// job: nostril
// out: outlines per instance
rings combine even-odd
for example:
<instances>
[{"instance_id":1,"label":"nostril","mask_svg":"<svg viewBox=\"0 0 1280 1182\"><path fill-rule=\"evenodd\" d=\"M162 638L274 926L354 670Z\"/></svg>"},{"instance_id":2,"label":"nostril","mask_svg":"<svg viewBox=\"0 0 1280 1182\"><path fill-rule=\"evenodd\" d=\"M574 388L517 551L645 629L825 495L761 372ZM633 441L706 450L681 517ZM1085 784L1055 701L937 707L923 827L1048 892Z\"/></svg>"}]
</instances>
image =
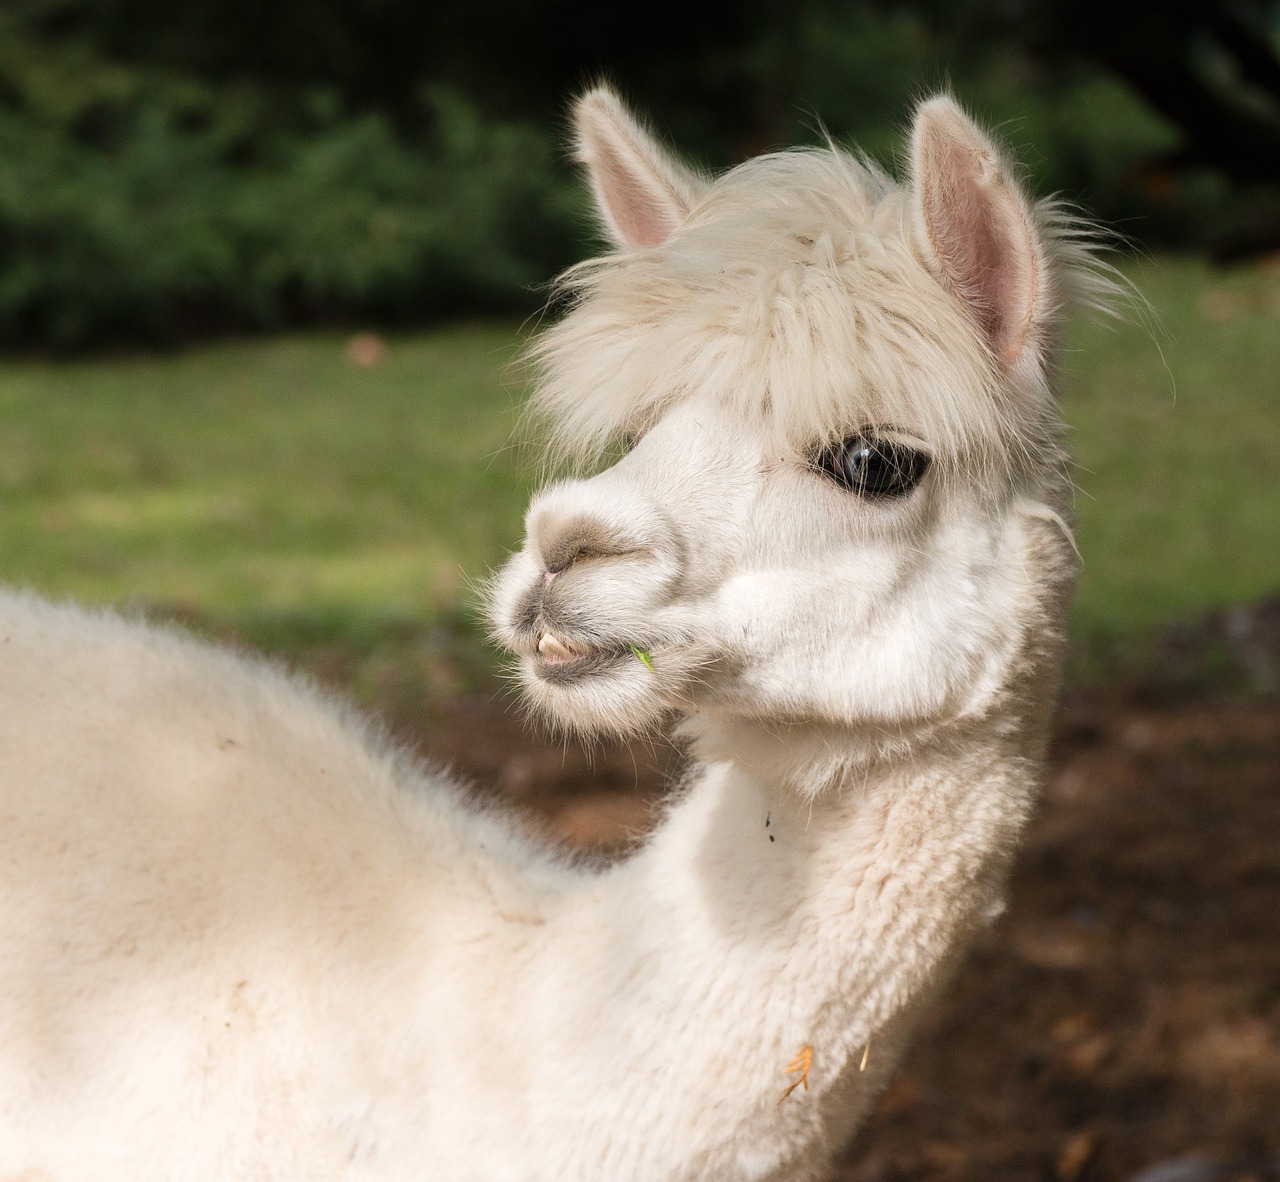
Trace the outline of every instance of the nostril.
<instances>
[{"instance_id":1,"label":"nostril","mask_svg":"<svg viewBox=\"0 0 1280 1182\"><path fill-rule=\"evenodd\" d=\"M575 563L585 559L616 556L632 552L632 546L611 535L599 522L588 520L577 520L561 530L558 534L544 549L543 559L547 581L566 570Z\"/></svg>"},{"instance_id":2,"label":"nostril","mask_svg":"<svg viewBox=\"0 0 1280 1182\"><path fill-rule=\"evenodd\" d=\"M585 552L578 550L560 550L558 547L554 554L546 559L547 572L545 577L548 582L557 575L564 572L579 559L585 556Z\"/></svg>"}]
</instances>

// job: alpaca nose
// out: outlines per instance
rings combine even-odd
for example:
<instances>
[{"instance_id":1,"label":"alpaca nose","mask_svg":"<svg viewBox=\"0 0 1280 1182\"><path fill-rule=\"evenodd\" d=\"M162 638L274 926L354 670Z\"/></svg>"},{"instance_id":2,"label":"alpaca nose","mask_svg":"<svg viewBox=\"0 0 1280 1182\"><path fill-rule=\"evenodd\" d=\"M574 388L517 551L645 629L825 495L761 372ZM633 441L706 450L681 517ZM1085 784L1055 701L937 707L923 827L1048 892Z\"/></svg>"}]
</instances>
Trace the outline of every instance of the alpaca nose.
<instances>
[{"instance_id":1,"label":"alpaca nose","mask_svg":"<svg viewBox=\"0 0 1280 1182\"><path fill-rule=\"evenodd\" d=\"M654 557L669 547L662 544L671 532L659 508L633 489L619 488L617 479L596 479L553 486L537 499L527 521L529 547L539 560L545 575L553 579L582 562L639 555Z\"/></svg>"}]
</instances>

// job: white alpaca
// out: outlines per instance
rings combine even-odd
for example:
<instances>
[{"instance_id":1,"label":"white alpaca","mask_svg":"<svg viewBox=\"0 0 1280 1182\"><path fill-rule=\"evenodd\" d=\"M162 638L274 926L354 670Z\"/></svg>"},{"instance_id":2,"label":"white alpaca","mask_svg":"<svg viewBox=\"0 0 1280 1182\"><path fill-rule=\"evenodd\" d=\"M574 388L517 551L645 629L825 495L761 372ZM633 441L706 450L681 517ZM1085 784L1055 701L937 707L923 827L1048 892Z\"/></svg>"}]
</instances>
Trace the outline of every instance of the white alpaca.
<instances>
[{"instance_id":1,"label":"white alpaca","mask_svg":"<svg viewBox=\"0 0 1280 1182\"><path fill-rule=\"evenodd\" d=\"M1049 381L1055 326L1085 256L1047 209L1028 204L997 150L946 97L917 110L906 187L836 149L766 156L709 183L667 157L606 90L577 105L578 147L615 250L570 274L573 307L537 348L544 375L537 398L567 451L593 457L628 435L633 448L600 476L550 486L529 509L526 544L495 582L491 615L538 709L564 727L628 732L678 716L695 764L664 820L639 852L606 870L575 865L462 802L447 781L395 753L346 711L271 668L156 628L8 594L0 598L0 1178L68 1182L167 1179L589 1180L804 1179L818 1177L867 1112L916 1021L973 933L998 912L1006 869L1039 783L1074 560L1061 515L1066 484Z\"/></svg>"}]
</instances>

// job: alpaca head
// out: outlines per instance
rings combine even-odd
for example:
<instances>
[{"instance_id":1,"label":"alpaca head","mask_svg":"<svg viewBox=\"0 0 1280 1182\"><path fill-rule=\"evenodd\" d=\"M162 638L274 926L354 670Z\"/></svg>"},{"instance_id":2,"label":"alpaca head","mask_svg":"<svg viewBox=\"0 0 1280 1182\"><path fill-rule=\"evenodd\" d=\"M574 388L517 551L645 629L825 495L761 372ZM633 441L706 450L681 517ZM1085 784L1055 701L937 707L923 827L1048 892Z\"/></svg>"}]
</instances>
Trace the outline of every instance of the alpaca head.
<instances>
[{"instance_id":1,"label":"alpaca head","mask_svg":"<svg viewBox=\"0 0 1280 1182\"><path fill-rule=\"evenodd\" d=\"M1072 563L1061 508L1065 482L1050 382L1056 321L1085 254L1050 208L1030 203L999 151L948 97L928 100L914 114L909 181L900 186L869 164L833 148L762 156L710 181L672 159L606 90L595 90L576 105L577 143L612 250L566 275L570 310L534 347L542 378L534 398L562 455L589 464L616 458L594 477L552 483L530 505L525 545L495 582L491 609L497 635L518 657L527 696L552 721L577 730L637 731L677 711L706 718L770 720L783 727L836 727L899 740L991 709L1053 659Z\"/></svg>"}]
</instances>

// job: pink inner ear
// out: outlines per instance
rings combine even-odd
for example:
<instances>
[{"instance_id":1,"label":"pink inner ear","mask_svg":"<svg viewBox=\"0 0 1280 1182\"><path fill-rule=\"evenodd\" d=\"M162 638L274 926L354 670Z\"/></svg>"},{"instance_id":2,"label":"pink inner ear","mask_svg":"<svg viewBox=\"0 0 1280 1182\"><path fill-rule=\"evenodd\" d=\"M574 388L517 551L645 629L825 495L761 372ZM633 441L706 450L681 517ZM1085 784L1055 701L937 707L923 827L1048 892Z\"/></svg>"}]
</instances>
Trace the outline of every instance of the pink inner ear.
<instances>
[{"instance_id":1,"label":"pink inner ear","mask_svg":"<svg viewBox=\"0 0 1280 1182\"><path fill-rule=\"evenodd\" d=\"M921 211L928 239L947 281L964 300L1003 364L1011 366L1026 346L1032 327L1038 277L1033 235L1019 199L991 151L981 145L952 137L944 129L932 129L923 146L919 179Z\"/></svg>"},{"instance_id":2,"label":"pink inner ear","mask_svg":"<svg viewBox=\"0 0 1280 1182\"><path fill-rule=\"evenodd\" d=\"M600 87L580 98L575 111L577 160L586 165L599 212L610 237L618 246L649 247L660 245L680 226L705 183L672 156L632 117L612 92Z\"/></svg>"},{"instance_id":3,"label":"pink inner ear","mask_svg":"<svg viewBox=\"0 0 1280 1182\"><path fill-rule=\"evenodd\" d=\"M666 240L678 225L679 198L673 191L666 189L656 177L646 175L636 168L637 161L628 160L608 142L597 144L593 172L593 177L602 206L621 239L632 245L651 247L659 245Z\"/></svg>"}]
</instances>

